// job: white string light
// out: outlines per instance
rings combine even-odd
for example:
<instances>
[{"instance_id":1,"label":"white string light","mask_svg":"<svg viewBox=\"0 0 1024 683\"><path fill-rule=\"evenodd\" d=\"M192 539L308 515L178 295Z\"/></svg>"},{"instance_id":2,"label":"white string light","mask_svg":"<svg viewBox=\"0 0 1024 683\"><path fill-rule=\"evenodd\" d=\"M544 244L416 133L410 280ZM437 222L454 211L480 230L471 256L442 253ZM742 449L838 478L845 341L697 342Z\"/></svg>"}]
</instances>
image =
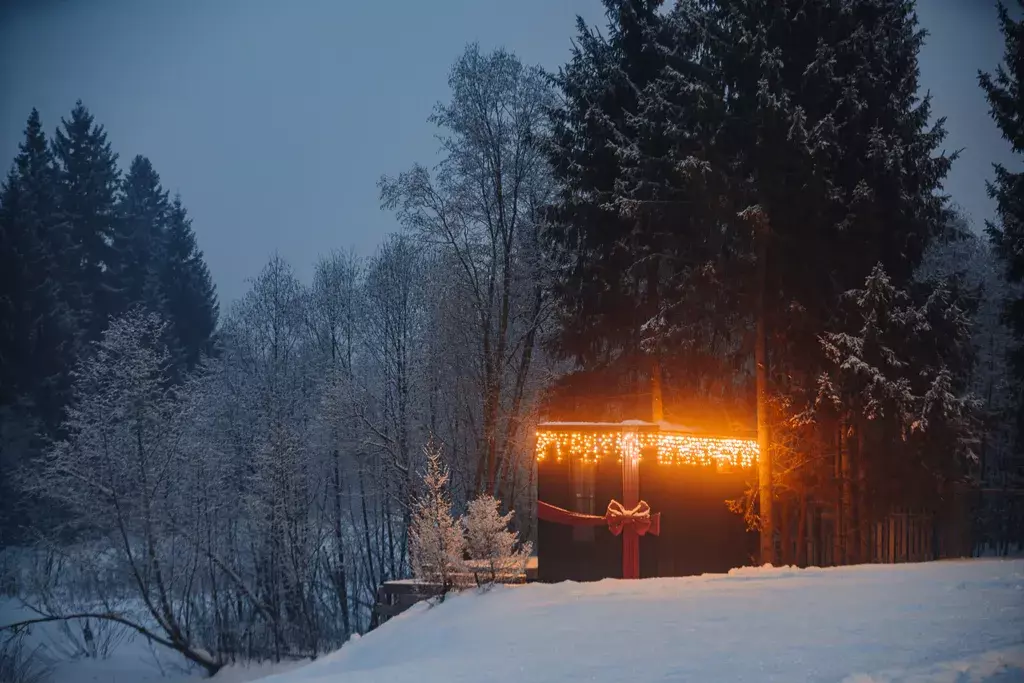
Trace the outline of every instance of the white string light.
<instances>
[{"instance_id":1,"label":"white string light","mask_svg":"<svg viewBox=\"0 0 1024 683\"><path fill-rule=\"evenodd\" d=\"M550 454L560 463L567 455L591 464L611 457L621 462L622 454L626 453L641 459L643 451L653 450L658 463L739 467L743 468L755 466L758 458L758 445L754 439L707 436L675 432L637 431L625 426L619 428L611 427L607 430L593 430L583 431L554 427L542 427L537 430L536 456L538 461L544 461Z\"/></svg>"}]
</instances>

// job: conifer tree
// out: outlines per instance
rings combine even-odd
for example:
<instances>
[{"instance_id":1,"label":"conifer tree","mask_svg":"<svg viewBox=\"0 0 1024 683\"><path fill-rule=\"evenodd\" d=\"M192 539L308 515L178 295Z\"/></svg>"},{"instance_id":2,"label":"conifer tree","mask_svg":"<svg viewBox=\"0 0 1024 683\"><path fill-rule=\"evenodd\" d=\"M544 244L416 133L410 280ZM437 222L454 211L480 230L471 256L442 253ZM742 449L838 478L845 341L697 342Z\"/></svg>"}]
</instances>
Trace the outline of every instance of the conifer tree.
<instances>
[{"instance_id":1,"label":"conifer tree","mask_svg":"<svg viewBox=\"0 0 1024 683\"><path fill-rule=\"evenodd\" d=\"M165 228L169 215L168 193L162 188L159 176L148 158L138 155L133 158L128 172L123 179L111 249L113 256L110 274L110 287L115 290L116 302L115 312L119 315L138 304L153 312L164 314L163 292L161 291L160 272L164 257Z\"/></svg>"},{"instance_id":2,"label":"conifer tree","mask_svg":"<svg viewBox=\"0 0 1024 683\"><path fill-rule=\"evenodd\" d=\"M518 533L508 529L515 512L510 511L503 515L499 511L499 501L491 495L483 494L469 502L461 523L465 530L466 548L469 559L478 562L473 568L478 585L505 582L518 582L525 574L525 568L532 549L532 542L520 542Z\"/></svg>"},{"instance_id":3,"label":"conifer tree","mask_svg":"<svg viewBox=\"0 0 1024 683\"><path fill-rule=\"evenodd\" d=\"M802 404L823 361L816 338L837 314L843 293L858 286L878 261L898 287L908 282L932 239L945 235L951 216L940 187L953 158L937 152L945 136L942 118L930 124L930 100L918 93L917 56L925 36L918 28L912 1L876 0L763 3L739 0L715 6L701 17L694 2L679 23L685 36L691 30L708 38L703 60L710 68L717 64L730 100L718 138L732 171L730 198L742 221L733 228L748 239L759 270L750 285L758 324L758 341L768 346L762 360L771 386L758 386L759 417L766 414L767 395L778 390ZM841 440L838 451L844 487L860 468Z\"/></svg>"},{"instance_id":4,"label":"conifer tree","mask_svg":"<svg viewBox=\"0 0 1024 683\"><path fill-rule=\"evenodd\" d=\"M103 127L95 123L94 117L79 100L68 118L63 119L55 134L52 145L57 168L58 186L58 205L61 221L66 227L69 244L62 265L67 275L66 296L85 338L91 341L99 339L116 302L111 294L108 276L115 267L110 245L113 238L120 173L117 167L117 156L112 150Z\"/></svg>"},{"instance_id":5,"label":"conifer tree","mask_svg":"<svg viewBox=\"0 0 1024 683\"><path fill-rule=\"evenodd\" d=\"M54 165L37 110L33 109L28 119L23 142L0 191L0 544L13 539L25 521L24 498L12 486L15 471L42 448L46 439L56 436L70 392L70 369L74 359L74 322L69 314L61 287L65 277L59 258L67 244L55 209L56 179Z\"/></svg>"},{"instance_id":6,"label":"conifer tree","mask_svg":"<svg viewBox=\"0 0 1024 683\"><path fill-rule=\"evenodd\" d=\"M619 138L628 121L640 113L639 91L659 75L664 60L652 41L661 29L660 0L603 0L608 21L607 38L577 19L577 35L571 59L554 78L565 104L552 112L552 134L548 153L554 175L560 186L560 195L550 215L552 226L548 235L556 251L562 278L556 285L562 324L559 347L568 356L586 361L603 362L623 350L638 350L640 326L655 315L656 304L650 268L637 267L642 254L657 251L649 232L639 236L637 224L615 208L616 189L620 182L620 166L612 145Z\"/></svg>"},{"instance_id":7,"label":"conifer tree","mask_svg":"<svg viewBox=\"0 0 1024 683\"><path fill-rule=\"evenodd\" d=\"M968 386L974 353L971 337L971 320L962 291L944 281L916 283L909 289L898 288L878 263L861 287L845 293L835 328L820 336L827 362L818 382L817 410L834 411L850 440L859 472L843 479L843 509L846 520L839 531L847 538L841 550L851 562L866 538L867 495L852 496L854 488L871 490L873 502L918 507L935 505L935 475L943 482L958 479L976 459L978 405Z\"/></svg>"},{"instance_id":8,"label":"conifer tree","mask_svg":"<svg viewBox=\"0 0 1024 683\"><path fill-rule=\"evenodd\" d=\"M169 207L163 237L162 259L159 274L164 310L170 321L175 343L175 362L178 367L186 370L194 368L202 356L213 352L213 340L218 318L218 306L215 288L201 251L198 247L188 214L179 197L175 196Z\"/></svg>"},{"instance_id":9,"label":"conifer tree","mask_svg":"<svg viewBox=\"0 0 1024 683\"><path fill-rule=\"evenodd\" d=\"M642 31L633 31L641 58L625 60L625 24L612 25L607 42L584 33L572 61L559 76L567 105L555 116L552 161L564 189L554 220L563 256L564 345L611 350L624 345L619 331L637 327L634 315L673 334L675 348L694 348L704 328L688 323L704 314L736 331L757 327L745 352L758 351L758 415L764 415L772 393L792 407L813 399L825 357L817 339L839 313L843 293L860 286L877 262L899 287L909 281L929 243L948 232L950 213L940 187L953 158L938 152L945 135L942 119L930 124L930 101L918 92L917 56L924 38L909 0L791 1L772 3L738 0L713 3L685 0L663 15L650 11ZM771 557L771 490L762 491L763 555ZM643 2L608 3L626 17ZM650 65L641 77L626 78L629 63ZM771 485L772 476L762 472L762 484ZM622 89L625 100L608 101ZM707 277L717 286L701 287Z\"/></svg>"},{"instance_id":10,"label":"conifer tree","mask_svg":"<svg viewBox=\"0 0 1024 683\"><path fill-rule=\"evenodd\" d=\"M457 587L456 579L464 564L465 538L458 520L453 516L451 498L448 490L450 477L448 469L442 461L440 447L430 444L424 449L427 459L427 470L423 478L424 492L415 505L411 521L410 536L410 557L414 575L419 579L438 584L444 592Z\"/></svg>"},{"instance_id":11,"label":"conifer tree","mask_svg":"<svg viewBox=\"0 0 1024 683\"><path fill-rule=\"evenodd\" d=\"M999 2L998 15L1005 42L1004 63L999 65L994 74L979 72L979 82L989 102L991 115L1019 159L1024 152L1024 92L1020 89L1024 75L1024 19L1016 21L1011 17L1006 6ZM1007 279L1012 283L1024 283L1024 173L1011 171L1001 164L995 164L995 180L988 184L989 195L997 201L997 222L987 224L988 234L997 254L1003 262ZM1018 286L1015 294L1011 294L1006 303L1006 317L1016 339L1016 348L1011 352L1017 387L1024 387L1024 298L1023 289ZM1024 452L1024 390L1018 389L1018 453Z\"/></svg>"},{"instance_id":12,"label":"conifer tree","mask_svg":"<svg viewBox=\"0 0 1024 683\"><path fill-rule=\"evenodd\" d=\"M68 374L72 361L74 328L63 297L61 282L64 276L59 259L66 245L56 209L55 195L57 187L54 163L42 129L38 112L32 109L18 154L0 193L0 288L0 378L0 405L10 405L19 401L27 401L45 424L54 429L60 422L69 387Z\"/></svg>"}]
</instances>

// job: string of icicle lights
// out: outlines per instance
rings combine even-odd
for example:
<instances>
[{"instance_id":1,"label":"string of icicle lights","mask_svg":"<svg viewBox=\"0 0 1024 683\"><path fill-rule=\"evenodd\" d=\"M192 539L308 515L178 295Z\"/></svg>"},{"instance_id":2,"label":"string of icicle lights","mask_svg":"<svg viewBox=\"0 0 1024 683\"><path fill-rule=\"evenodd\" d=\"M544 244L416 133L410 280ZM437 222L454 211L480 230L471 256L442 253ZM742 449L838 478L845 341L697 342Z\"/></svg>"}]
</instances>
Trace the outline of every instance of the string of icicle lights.
<instances>
[{"instance_id":1,"label":"string of icicle lights","mask_svg":"<svg viewBox=\"0 0 1024 683\"><path fill-rule=\"evenodd\" d=\"M653 450L659 464L682 464L712 466L751 467L756 464L758 456L757 441L749 439L703 436L689 434L654 432L612 431L581 431L537 430L536 459L541 462L552 455L558 463L568 456L592 463L611 457L621 462L623 452L639 453L638 457L642 459L645 451Z\"/></svg>"}]
</instances>

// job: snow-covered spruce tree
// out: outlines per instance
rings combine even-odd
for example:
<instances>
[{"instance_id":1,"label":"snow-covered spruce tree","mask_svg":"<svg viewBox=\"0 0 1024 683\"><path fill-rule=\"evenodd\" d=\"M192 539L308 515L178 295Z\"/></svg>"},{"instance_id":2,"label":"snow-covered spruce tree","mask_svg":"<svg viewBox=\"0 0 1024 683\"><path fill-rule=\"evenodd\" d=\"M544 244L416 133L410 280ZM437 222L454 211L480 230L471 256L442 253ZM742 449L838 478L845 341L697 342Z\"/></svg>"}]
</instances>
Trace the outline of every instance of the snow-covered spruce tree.
<instances>
[{"instance_id":1,"label":"snow-covered spruce tree","mask_svg":"<svg viewBox=\"0 0 1024 683\"><path fill-rule=\"evenodd\" d=\"M835 324L844 292L859 287L879 260L898 288L906 286L930 241L947 231L950 214L940 187L953 159L940 151L945 134L941 120L931 116L929 99L918 92L917 56L924 38L909 0L788 0L770 3L736 0L711 3L685 0L632 36L644 49L637 63L661 54L663 63L654 75L628 80L627 106L572 94L612 93L622 70L609 68L605 48L575 67L564 90L571 105L577 100L580 123L570 131L568 149L553 160L555 170L568 169L569 180L616 179L605 192L576 193L560 206L577 214L613 206L620 216L641 218L619 224L585 221L569 247L582 263L609 263L617 245L642 258L646 247L664 263L648 292L662 292L659 313L683 301L666 326L684 349L701 340L690 326L670 324L711 310L710 319L726 320L736 306L741 323L731 329L760 328L743 339L747 354L763 343L766 374L758 391L759 414L770 415L766 398L778 393L796 413L816 394L816 379L827 361L817 337ZM591 324L570 318L572 325L602 324L585 343L608 343L611 321L630 321L633 311L606 298L587 312ZM684 298L701 281L687 276L689 260L705 266L722 286L708 294ZM621 16L632 17L648 3L622 1ZM615 155L579 154L595 142ZM603 290L620 293L624 289L606 277ZM671 250L649 249L660 236ZM611 229L620 232L603 238L598 232ZM826 482L828 467L815 479ZM823 486L819 499L833 495Z\"/></svg>"},{"instance_id":2,"label":"snow-covered spruce tree","mask_svg":"<svg viewBox=\"0 0 1024 683\"><path fill-rule=\"evenodd\" d=\"M478 585L518 581L524 575L526 564L532 550L532 544L528 541L520 543L518 533L510 530L509 525L514 515L514 510L502 515L499 511L499 501L492 496L484 494L469 502L467 512L461 520L465 533L467 554L470 560L476 562L471 566Z\"/></svg>"},{"instance_id":3,"label":"snow-covered spruce tree","mask_svg":"<svg viewBox=\"0 0 1024 683\"><path fill-rule=\"evenodd\" d=\"M821 344L829 362L819 379L817 408L824 424L837 424L841 491L837 504L838 516L837 550L844 562L867 560L867 527L894 504L935 511L949 483L963 478L976 457L978 403L969 392L968 382L973 359L969 317L957 292L944 282L922 284L909 292L896 286L879 263L865 281L864 286L846 293L846 318L840 328L822 335Z\"/></svg>"},{"instance_id":4,"label":"snow-covered spruce tree","mask_svg":"<svg viewBox=\"0 0 1024 683\"><path fill-rule=\"evenodd\" d=\"M69 388L68 372L73 361L75 325L65 300L63 257L68 243L56 207L57 177L54 160L43 132L38 112L33 109L26 124L23 141L7 178L0 189L0 321L0 406L12 406L16 402L27 403L46 426L46 433L52 433L59 424Z\"/></svg>"},{"instance_id":5,"label":"snow-covered spruce tree","mask_svg":"<svg viewBox=\"0 0 1024 683\"><path fill-rule=\"evenodd\" d=\"M987 225L990 240L1003 265L1006 278L1014 287L1006 293L1005 316L1016 339L1011 354L1016 391L1016 421L1015 466L1010 469L1020 471L1020 465L1024 460L1024 198L1024 172L1015 172L999 164L995 164L995 181L988 184L988 192L997 202L998 221ZM1019 161L1024 151L1024 93L1021 89L1024 76L1024 19L1015 20L1001 1L998 6L999 19L1005 42L1004 63L998 66L994 74L979 73L979 81L990 105L990 113ZM1019 479L1014 484L1021 486Z\"/></svg>"},{"instance_id":6,"label":"snow-covered spruce tree","mask_svg":"<svg viewBox=\"0 0 1024 683\"><path fill-rule=\"evenodd\" d=\"M977 448L978 462L971 475L981 487L981 501L975 509L975 547L977 551L994 550L1002 555L1008 553L1011 543L1017 542L1017 530L1024 527L1020 517L1024 509L1016 503L1013 491L1024 483L1015 466L1017 439L1017 414L1020 386L1012 370L1010 350L1014 347L1013 333L1003 315L1005 302L1015 294L1015 286L1005 279L1005 265L996 254L994 244L972 233L964 220L964 231L970 234L962 241L938 244L931 249L917 276L920 281L955 278L977 294L977 306L972 315L972 343L977 357L969 388L980 402L979 418L982 425L982 434Z\"/></svg>"},{"instance_id":7,"label":"snow-covered spruce tree","mask_svg":"<svg viewBox=\"0 0 1024 683\"><path fill-rule=\"evenodd\" d=\"M664 155L664 145L654 143L653 124L643 125L643 95L665 67L665 56L656 41L665 31L660 0L603 0L608 25L603 33L578 20L572 56L554 79L563 103L550 111L552 133L546 150L560 191L549 211L546 237L557 261L559 276L553 288L560 315L559 350L568 357L591 363L622 357L624 363L646 365L638 357L641 325L658 315L658 271L670 265L661 256L671 245L672 232L647 219L643 224L618 210L617 196L634 190L632 209L640 199L664 201L667 197L651 181L651 177L674 178L673 170L650 160ZM688 118L676 123L683 131Z\"/></svg>"},{"instance_id":8,"label":"snow-covered spruce tree","mask_svg":"<svg viewBox=\"0 0 1024 683\"><path fill-rule=\"evenodd\" d=\"M463 571L466 542L459 521L453 516L451 501L448 491L449 471L442 461L440 446L429 444L425 448L427 467L423 480L424 490L415 507L411 522L410 539L410 552L414 575L419 579L439 586L443 595L457 586L457 575Z\"/></svg>"}]
</instances>

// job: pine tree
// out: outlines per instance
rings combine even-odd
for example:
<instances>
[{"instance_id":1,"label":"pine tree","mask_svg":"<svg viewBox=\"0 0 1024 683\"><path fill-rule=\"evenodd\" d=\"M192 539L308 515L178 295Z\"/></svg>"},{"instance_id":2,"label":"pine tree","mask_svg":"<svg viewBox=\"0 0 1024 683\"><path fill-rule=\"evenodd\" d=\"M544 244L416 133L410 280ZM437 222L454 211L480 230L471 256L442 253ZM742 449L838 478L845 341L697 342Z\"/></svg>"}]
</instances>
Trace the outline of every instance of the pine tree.
<instances>
[{"instance_id":1,"label":"pine tree","mask_svg":"<svg viewBox=\"0 0 1024 683\"><path fill-rule=\"evenodd\" d=\"M492 496L484 494L469 502L468 509L461 522L465 530L466 548L469 559L480 564L473 568L478 584L502 582L517 582L524 576L525 568L532 549L531 542L520 543L518 534L508 528L515 512L511 511L502 516L499 511L499 501Z\"/></svg>"},{"instance_id":2,"label":"pine tree","mask_svg":"<svg viewBox=\"0 0 1024 683\"><path fill-rule=\"evenodd\" d=\"M917 283L907 290L896 286L879 263L865 281L864 286L846 293L839 329L822 334L821 343L828 361L818 383L818 405L837 411L844 430L866 453L858 453L858 486L872 488L876 499L902 505L935 504L935 477L944 482L962 478L976 458L978 403L968 390L974 352L971 337L970 304L954 282L938 281ZM857 518L867 512L858 509Z\"/></svg>"},{"instance_id":3,"label":"pine tree","mask_svg":"<svg viewBox=\"0 0 1024 683\"><path fill-rule=\"evenodd\" d=\"M175 345L175 363L180 369L189 370L195 367L202 356L213 352L213 343L218 317L218 306L215 288L192 229L191 221L179 197L175 196L169 207L164 232L159 277L164 310L170 321Z\"/></svg>"},{"instance_id":4,"label":"pine tree","mask_svg":"<svg viewBox=\"0 0 1024 683\"><path fill-rule=\"evenodd\" d=\"M586 26L581 17L571 60L554 79L566 103L552 112L552 134L548 157L562 193L552 211L549 238L555 248L562 278L555 287L562 314L559 346L566 356L589 362L603 362L626 350L634 358L639 350L640 327L657 313L656 287L651 278L659 263L641 257L657 252L656 232L641 230L636 221L616 210L616 189L623 180L614 147L630 119L638 115L641 105L637 94L660 73L664 61L661 52L652 44L661 30L660 0L604 0L608 21L607 38Z\"/></svg>"},{"instance_id":5,"label":"pine tree","mask_svg":"<svg viewBox=\"0 0 1024 683\"><path fill-rule=\"evenodd\" d=\"M860 286L877 262L901 288L910 280L929 243L948 232L950 213L940 187L954 157L937 153L945 135L942 119L930 124L930 101L919 96L917 58L923 39L910 0L788 0L776 3L736 0L714 3L688 0L664 15L649 16L639 41L643 58L626 61L616 43L625 32L613 25L608 42L582 35L581 47L559 77L567 105L555 117L552 162L565 189L554 217L572 228L556 232L563 255L564 345L613 351L631 343L621 332L637 328L636 316L671 335L664 349L696 347L719 320L734 331L755 328L744 349L756 352L758 413L767 417L769 400L794 409L816 395L816 380L826 360L817 339L839 315L842 293ZM771 556L772 492L762 494L765 555ZM652 65L642 78L622 78L630 63ZM772 485L775 476L761 472L762 485ZM624 104L607 99L624 89ZM687 324L703 316L710 322L706 326Z\"/></svg>"},{"instance_id":6,"label":"pine tree","mask_svg":"<svg viewBox=\"0 0 1024 683\"><path fill-rule=\"evenodd\" d=\"M437 584L446 592L456 586L457 573L462 569L465 546L465 539L458 521L452 514L451 501L448 491L449 473L441 458L440 448L429 444L424 450L427 457L427 469L423 480L425 491L415 506L411 522L410 535L410 557L414 575L419 579Z\"/></svg>"},{"instance_id":7,"label":"pine tree","mask_svg":"<svg viewBox=\"0 0 1024 683\"><path fill-rule=\"evenodd\" d=\"M0 190L0 543L14 539L25 521L24 498L11 485L16 471L44 446L46 439L56 437L70 393L70 369L73 362L75 328L60 286L65 277L59 258L66 246L54 200L57 188L54 164L36 109L28 117L25 136L9 173Z\"/></svg>"},{"instance_id":8,"label":"pine tree","mask_svg":"<svg viewBox=\"0 0 1024 683\"><path fill-rule=\"evenodd\" d=\"M168 193L162 188L159 177L148 158L138 155L133 158L128 172L123 179L111 249L113 255L110 273L110 287L116 290L115 314L119 315L138 304L157 314L164 315L164 297L161 287L161 266L165 260L165 228L169 213Z\"/></svg>"},{"instance_id":9,"label":"pine tree","mask_svg":"<svg viewBox=\"0 0 1024 683\"><path fill-rule=\"evenodd\" d=\"M758 322L757 342L767 347L757 366L768 374L758 385L758 416L767 415L768 394L781 390L798 403L813 389L813 380L823 360L816 339L838 313L842 295L859 284L878 261L900 287L909 281L930 241L945 233L951 217L940 190L952 159L936 152L945 135L942 118L930 125L930 99L918 99L917 56L925 35L917 29L912 1L876 0L765 3L738 0L720 5L696 20L696 8L680 23L710 37L705 64L722 64L721 74L729 94L728 113L719 134L732 170L731 201L742 221L733 228L748 236L758 268L751 308ZM861 465L853 460L860 454L839 444L842 489L846 492ZM763 523L775 523L765 503L775 496L762 490ZM770 481L771 462L763 459L762 485ZM758 426L763 444L771 425ZM853 549L847 546L843 556L853 558Z\"/></svg>"},{"instance_id":10,"label":"pine tree","mask_svg":"<svg viewBox=\"0 0 1024 683\"><path fill-rule=\"evenodd\" d=\"M69 118L63 120L55 134L52 146L56 162L59 187L58 204L61 220L67 227L68 246L61 264L68 278L65 284L66 297L86 340L97 341L116 303L110 289L108 275L115 266L110 246L116 220L116 204L120 174L116 164L117 156L112 150L103 127L97 124L86 107L78 100Z\"/></svg>"},{"instance_id":11,"label":"pine tree","mask_svg":"<svg viewBox=\"0 0 1024 683\"><path fill-rule=\"evenodd\" d=\"M998 15L1006 46L1003 64L999 65L994 74L979 72L979 82L990 104L990 113L1017 156L1024 154L1024 92L1020 89L1024 74L1024 20L1014 21L1005 5L998 3ZM1024 172L1013 172L1001 165L995 164L995 181L988 184L989 195L997 201L998 223L987 223L988 234L997 254L1004 263L1006 276L1011 283L1024 283ZM1018 287L1017 292L1009 297L1006 304L1006 317L1017 341L1012 357L1017 386L1024 388L1024 289ZM1018 453L1024 452L1024 390L1018 390Z\"/></svg>"},{"instance_id":12,"label":"pine tree","mask_svg":"<svg viewBox=\"0 0 1024 683\"><path fill-rule=\"evenodd\" d=\"M59 259L66 245L56 209L56 178L53 160L42 129L38 112L33 108L27 123L24 140L0 194L0 271L3 279L0 301L3 311L0 343L0 405L11 405L18 401L28 401L43 422L52 429L59 425L69 389L68 373L72 362L74 329L64 301L61 280L64 275Z\"/></svg>"}]
</instances>

